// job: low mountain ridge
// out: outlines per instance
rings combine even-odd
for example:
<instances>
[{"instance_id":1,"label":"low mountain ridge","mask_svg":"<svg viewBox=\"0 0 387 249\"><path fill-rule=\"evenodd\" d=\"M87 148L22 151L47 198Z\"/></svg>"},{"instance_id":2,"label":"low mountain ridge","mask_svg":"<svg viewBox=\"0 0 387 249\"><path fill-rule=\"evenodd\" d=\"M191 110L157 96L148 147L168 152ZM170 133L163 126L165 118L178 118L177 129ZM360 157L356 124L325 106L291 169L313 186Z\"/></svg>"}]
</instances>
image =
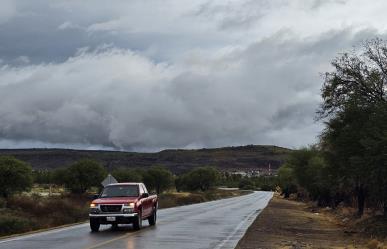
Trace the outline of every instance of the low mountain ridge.
<instances>
[{"instance_id":1,"label":"low mountain ridge","mask_svg":"<svg viewBox=\"0 0 387 249\"><path fill-rule=\"evenodd\" d=\"M199 149L185 150L181 149L173 150L165 150L155 153L147 153L112 151L86 150L58 149L0 149L0 156L8 155L27 162L35 169L55 169L61 167L65 167L81 159L87 158L99 161L110 170L111 169L122 167L129 168L144 168L156 165L161 165L165 166L175 173L185 172L195 167L204 166L214 166L224 171L241 170L253 170L270 168L274 170L282 165L291 150L289 149L275 146L259 145L242 146L207 149Z\"/></svg>"}]
</instances>

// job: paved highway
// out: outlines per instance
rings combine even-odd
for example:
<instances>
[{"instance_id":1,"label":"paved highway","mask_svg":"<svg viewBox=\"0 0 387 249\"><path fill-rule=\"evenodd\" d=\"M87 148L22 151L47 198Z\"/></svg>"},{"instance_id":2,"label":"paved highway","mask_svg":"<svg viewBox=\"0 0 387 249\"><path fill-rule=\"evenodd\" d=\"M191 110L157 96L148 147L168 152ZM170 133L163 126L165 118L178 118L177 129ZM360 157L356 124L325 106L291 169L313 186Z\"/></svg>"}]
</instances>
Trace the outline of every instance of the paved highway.
<instances>
[{"instance_id":1,"label":"paved highway","mask_svg":"<svg viewBox=\"0 0 387 249\"><path fill-rule=\"evenodd\" d=\"M248 195L232 198L197 204L160 210L158 212L158 219L156 227L147 227L148 222L144 221L145 225L141 231L133 231L130 225L121 227L116 231L112 231L109 226L102 226L101 232L91 234L88 223L73 226L4 240L0 240L0 248L15 249L77 249L82 248L139 249L217 249L233 249L250 225L272 197L272 192L255 192Z\"/></svg>"}]
</instances>

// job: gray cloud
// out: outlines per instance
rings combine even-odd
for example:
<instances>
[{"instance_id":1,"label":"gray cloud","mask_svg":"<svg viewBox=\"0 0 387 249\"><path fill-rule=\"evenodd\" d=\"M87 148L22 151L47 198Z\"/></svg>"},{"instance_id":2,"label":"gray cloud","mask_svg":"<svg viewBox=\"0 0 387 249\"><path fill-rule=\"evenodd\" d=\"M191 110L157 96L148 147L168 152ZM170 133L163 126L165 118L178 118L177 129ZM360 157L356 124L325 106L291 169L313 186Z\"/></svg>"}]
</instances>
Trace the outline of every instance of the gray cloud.
<instances>
[{"instance_id":1,"label":"gray cloud","mask_svg":"<svg viewBox=\"0 0 387 249\"><path fill-rule=\"evenodd\" d=\"M87 1L58 1L52 3L43 0L31 2L13 1L8 10L0 12L0 116L0 147L58 147L139 150L158 150L164 148L187 148L250 144L273 144L292 147L313 143L322 126L314 121L315 111L320 101L319 93L322 81L318 73L331 70L329 62L339 52L345 51L365 39L384 35L377 23L366 17L354 16L347 26L339 25L340 19L320 15L317 9L303 0L293 1L193 1L122 1L107 6L103 1L93 4ZM355 6L350 0L344 6L345 10L337 9L336 3L322 5L316 0L319 9L335 6L333 15L341 15ZM317 17L313 25L309 22L312 14ZM366 20L371 26L358 26ZM294 21L295 16L301 17L299 21ZM376 10L362 9L368 13Z\"/></svg>"},{"instance_id":2,"label":"gray cloud","mask_svg":"<svg viewBox=\"0 0 387 249\"><path fill-rule=\"evenodd\" d=\"M306 41L294 39L288 40L281 33L243 49L237 49L220 56L200 58L195 62L189 61L179 64L156 63L143 56L128 50L109 48L92 51L85 51L61 63L35 65L20 67L3 67L0 72L0 98L2 102L0 109L0 137L10 140L32 140L43 141L53 144L87 144L133 150L155 150L166 147L219 146L230 144L266 143L293 146L313 141L321 125L313 123L314 112L319 102L319 89L321 80L317 72L321 69L321 65L327 65L338 49L345 47L349 47L364 35L368 35L367 31L353 35L349 31L331 34L329 38ZM282 130L288 138L294 136L291 144L283 143L280 135ZM306 135L298 134L308 130Z\"/></svg>"},{"instance_id":3,"label":"gray cloud","mask_svg":"<svg viewBox=\"0 0 387 249\"><path fill-rule=\"evenodd\" d=\"M243 0L238 2L236 1L212 1L206 2L199 7L194 13L194 15L204 18L213 22L216 22L218 27L223 30L234 29L244 29L249 28L252 24L257 22L271 9L272 5L268 0L261 1Z\"/></svg>"},{"instance_id":4,"label":"gray cloud","mask_svg":"<svg viewBox=\"0 0 387 249\"><path fill-rule=\"evenodd\" d=\"M311 1L311 8L314 9L318 9L326 5L333 4L341 4L343 5L347 3L349 1L347 0L315 0Z\"/></svg>"}]
</instances>

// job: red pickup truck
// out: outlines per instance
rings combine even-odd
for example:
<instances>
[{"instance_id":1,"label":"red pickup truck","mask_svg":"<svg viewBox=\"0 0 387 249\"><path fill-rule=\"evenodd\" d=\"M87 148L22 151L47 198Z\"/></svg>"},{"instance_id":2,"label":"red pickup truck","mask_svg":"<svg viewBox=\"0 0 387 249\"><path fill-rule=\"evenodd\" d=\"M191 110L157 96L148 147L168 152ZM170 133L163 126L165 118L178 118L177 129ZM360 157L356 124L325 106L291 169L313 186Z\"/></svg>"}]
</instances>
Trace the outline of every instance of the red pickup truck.
<instances>
[{"instance_id":1,"label":"red pickup truck","mask_svg":"<svg viewBox=\"0 0 387 249\"><path fill-rule=\"evenodd\" d=\"M142 220L148 219L149 225L153 226L156 224L158 201L157 195L149 195L148 191L143 183L116 183L107 185L96 199L91 202L89 215L90 221L90 227L93 232L98 232L101 224L111 224L115 229L118 224L133 224L133 228L138 231L142 226Z\"/></svg>"}]
</instances>

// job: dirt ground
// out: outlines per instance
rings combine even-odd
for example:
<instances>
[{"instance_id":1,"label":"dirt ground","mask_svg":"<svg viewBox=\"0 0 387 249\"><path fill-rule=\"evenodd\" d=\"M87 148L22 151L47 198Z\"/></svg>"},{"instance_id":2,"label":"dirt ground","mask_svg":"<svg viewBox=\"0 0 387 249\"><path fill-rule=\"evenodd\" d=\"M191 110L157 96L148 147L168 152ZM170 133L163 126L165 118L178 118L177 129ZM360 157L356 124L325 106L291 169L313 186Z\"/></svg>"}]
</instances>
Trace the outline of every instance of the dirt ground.
<instances>
[{"instance_id":1,"label":"dirt ground","mask_svg":"<svg viewBox=\"0 0 387 249\"><path fill-rule=\"evenodd\" d=\"M346 232L344 227L337 223L330 216L323 213L315 213L311 211L306 204L299 202L289 200L285 200L275 195L269 204L257 218L249 228L244 236L237 245L236 249L264 249L279 248L283 249L310 248L366 248L365 241L356 234Z\"/></svg>"}]
</instances>

